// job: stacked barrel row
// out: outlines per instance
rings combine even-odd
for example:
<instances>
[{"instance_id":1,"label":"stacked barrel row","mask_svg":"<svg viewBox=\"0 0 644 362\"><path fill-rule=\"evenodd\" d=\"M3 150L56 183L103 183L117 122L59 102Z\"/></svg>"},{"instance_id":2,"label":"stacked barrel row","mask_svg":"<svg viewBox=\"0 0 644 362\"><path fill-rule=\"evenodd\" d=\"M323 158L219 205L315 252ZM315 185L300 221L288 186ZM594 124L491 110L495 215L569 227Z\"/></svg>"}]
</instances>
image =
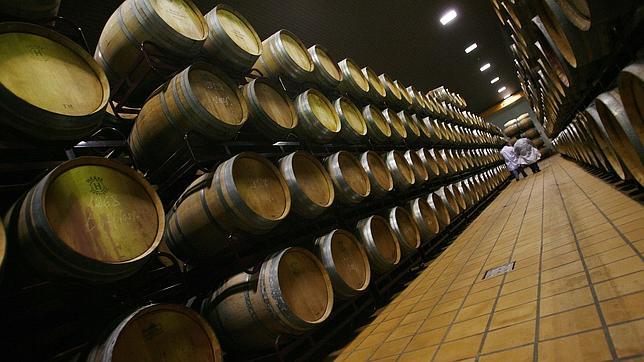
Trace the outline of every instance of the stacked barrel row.
<instances>
[{"instance_id":1,"label":"stacked barrel row","mask_svg":"<svg viewBox=\"0 0 644 362\"><path fill-rule=\"evenodd\" d=\"M593 86L606 67L614 66L611 62L620 42L629 37L629 29L639 29L637 8L642 6L640 2L629 0L606 1L600 0L533 0L529 1L491 0L493 7L512 42L511 48L515 56L515 64L522 87L538 117L543 120L544 127L548 136L553 138L570 123L570 115L576 111L577 104L583 100L588 89Z\"/></svg>"},{"instance_id":2,"label":"stacked barrel row","mask_svg":"<svg viewBox=\"0 0 644 362\"><path fill-rule=\"evenodd\" d=\"M317 237L309 247L318 258L302 247L289 247L268 256L256 272L245 271L229 278L206 298L197 303L197 309L210 321L226 350L243 353L273 348L279 335L299 335L320 326L331 313L334 301L353 298L366 290L373 275L379 276L389 272L407 255L416 252L423 244L431 244L434 238L462 213L472 207L507 178L507 171L499 166L456 183L444 186L436 191L397 205L381 213L369 215L358 221L352 230L337 229ZM334 192L341 197L338 201L345 205L360 202L357 195L371 192L370 182L374 181L374 191L383 194L382 175L391 169L392 189L403 188L416 176L410 169L407 173L407 182L402 179L397 168L405 163L392 168L390 156L386 157L387 168L377 170L377 155L370 151L359 158L367 164L372 156L368 175L363 175L362 183L355 179L360 170L357 165L351 166L351 156L347 153L332 155L326 162ZM294 158L303 157L301 151L280 161L280 169L284 169L284 162L292 162ZM298 188L291 186L293 207L297 199ZM347 156L344 162L335 162Z\"/></svg>"},{"instance_id":3,"label":"stacked barrel row","mask_svg":"<svg viewBox=\"0 0 644 362\"><path fill-rule=\"evenodd\" d=\"M643 86L644 64L633 64L621 72L619 79L619 88L601 94L595 99L593 104L581 112L577 113L573 121L560 134L552 143L561 152L579 161L616 175L623 180L633 180L644 186L644 127L642 119L642 109L644 109L644 97L641 92Z\"/></svg>"},{"instance_id":4,"label":"stacked barrel row","mask_svg":"<svg viewBox=\"0 0 644 362\"><path fill-rule=\"evenodd\" d=\"M533 121L528 113L523 113L515 119L512 119L504 124L503 132L507 138L516 140L517 139L523 137L530 139L534 147L538 148L542 154L546 154L546 149L544 145L544 141L540 133L533 122Z\"/></svg>"}]
</instances>

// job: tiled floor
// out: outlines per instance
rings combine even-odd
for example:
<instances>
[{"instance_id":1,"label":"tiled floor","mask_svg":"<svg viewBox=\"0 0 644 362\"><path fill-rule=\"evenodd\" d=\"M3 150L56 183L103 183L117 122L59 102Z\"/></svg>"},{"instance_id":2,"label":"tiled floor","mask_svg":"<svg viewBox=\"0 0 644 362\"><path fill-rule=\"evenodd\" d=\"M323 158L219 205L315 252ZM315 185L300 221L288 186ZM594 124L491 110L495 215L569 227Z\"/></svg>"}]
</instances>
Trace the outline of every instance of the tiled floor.
<instances>
[{"instance_id":1,"label":"tiled floor","mask_svg":"<svg viewBox=\"0 0 644 362\"><path fill-rule=\"evenodd\" d=\"M356 338L335 356L339 361L394 361L500 360L505 361L594 361L626 359L644 360L644 263L642 257L644 246L644 208L606 183L588 174L572 162L553 157L541 163L542 172L519 182L513 182L440 256L385 307L380 310L374 320L360 331ZM515 271L481 280L487 270L516 260Z\"/></svg>"}]
</instances>

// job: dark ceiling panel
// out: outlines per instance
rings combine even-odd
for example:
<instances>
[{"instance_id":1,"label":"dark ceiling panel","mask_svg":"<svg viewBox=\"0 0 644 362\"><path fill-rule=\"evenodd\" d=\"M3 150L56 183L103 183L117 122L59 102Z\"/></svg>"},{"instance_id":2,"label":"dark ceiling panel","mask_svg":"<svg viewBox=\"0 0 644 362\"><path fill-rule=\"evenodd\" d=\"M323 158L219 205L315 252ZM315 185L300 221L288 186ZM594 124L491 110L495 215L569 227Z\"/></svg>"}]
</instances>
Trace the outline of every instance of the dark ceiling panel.
<instances>
[{"instance_id":1,"label":"dark ceiling panel","mask_svg":"<svg viewBox=\"0 0 644 362\"><path fill-rule=\"evenodd\" d=\"M443 85L463 95L468 102L470 111L480 112L499 102L503 97L495 91L502 86L508 87L507 93L514 93L520 89L512 63L512 59L499 24L488 0L413 0L395 1L375 0L353 1L285 0L277 1L236 0L226 2L245 16L264 39L279 29L288 29L300 37L306 45L317 43L326 47L337 60L351 56L361 65L369 65L378 73L385 72L407 85L411 84L424 91ZM85 29L91 47L94 47L104 23L121 2L114 0L63 0L61 14L75 21ZM454 22L444 27L438 22L441 14L453 7L459 14ZM214 6L216 2L197 0L196 4L205 12ZM466 55L463 49L472 42L478 42L478 49ZM481 73L478 68L487 61L493 65L487 72ZM492 86L489 81L496 75L502 80Z\"/></svg>"}]
</instances>

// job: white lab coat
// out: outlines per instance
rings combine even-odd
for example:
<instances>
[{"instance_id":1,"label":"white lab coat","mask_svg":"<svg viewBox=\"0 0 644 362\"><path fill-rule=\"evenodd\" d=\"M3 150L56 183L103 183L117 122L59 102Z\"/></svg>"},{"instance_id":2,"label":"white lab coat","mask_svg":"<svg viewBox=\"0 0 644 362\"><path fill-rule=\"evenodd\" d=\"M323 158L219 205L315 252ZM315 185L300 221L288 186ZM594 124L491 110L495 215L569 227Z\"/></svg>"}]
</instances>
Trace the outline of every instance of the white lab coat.
<instances>
[{"instance_id":1,"label":"white lab coat","mask_svg":"<svg viewBox=\"0 0 644 362\"><path fill-rule=\"evenodd\" d=\"M500 152L503 157L504 157L505 161L505 163L509 171L511 171L516 170L519 166L518 162L518 158L513 147L511 146L505 145Z\"/></svg>"},{"instance_id":2,"label":"white lab coat","mask_svg":"<svg viewBox=\"0 0 644 362\"><path fill-rule=\"evenodd\" d=\"M518 160L518 165L529 165L535 163L542 157L539 151L531 145L530 141L526 138L521 138L515 142L514 146L514 150Z\"/></svg>"}]
</instances>

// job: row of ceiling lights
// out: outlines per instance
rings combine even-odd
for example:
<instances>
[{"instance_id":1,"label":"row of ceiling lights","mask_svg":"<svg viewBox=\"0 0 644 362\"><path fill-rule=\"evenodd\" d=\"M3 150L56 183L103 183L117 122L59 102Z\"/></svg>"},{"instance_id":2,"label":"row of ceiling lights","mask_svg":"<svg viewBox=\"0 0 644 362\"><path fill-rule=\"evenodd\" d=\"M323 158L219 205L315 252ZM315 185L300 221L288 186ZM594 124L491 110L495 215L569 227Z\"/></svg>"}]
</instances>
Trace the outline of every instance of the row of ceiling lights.
<instances>
[{"instance_id":1,"label":"row of ceiling lights","mask_svg":"<svg viewBox=\"0 0 644 362\"><path fill-rule=\"evenodd\" d=\"M452 9L445 13L440 19L440 23L444 26L450 23L455 20L458 15L456 11ZM468 54L477 49L478 47L477 43L473 43L465 48L465 53ZM491 63L486 63L480 67L480 71L483 72L487 71L491 67ZM498 93L504 93L507 89L504 85L497 90ZM490 84L494 84L500 80L498 76L491 79ZM503 99L509 98L511 94L508 93L504 95Z\"/></svg>"}]
</instances>

